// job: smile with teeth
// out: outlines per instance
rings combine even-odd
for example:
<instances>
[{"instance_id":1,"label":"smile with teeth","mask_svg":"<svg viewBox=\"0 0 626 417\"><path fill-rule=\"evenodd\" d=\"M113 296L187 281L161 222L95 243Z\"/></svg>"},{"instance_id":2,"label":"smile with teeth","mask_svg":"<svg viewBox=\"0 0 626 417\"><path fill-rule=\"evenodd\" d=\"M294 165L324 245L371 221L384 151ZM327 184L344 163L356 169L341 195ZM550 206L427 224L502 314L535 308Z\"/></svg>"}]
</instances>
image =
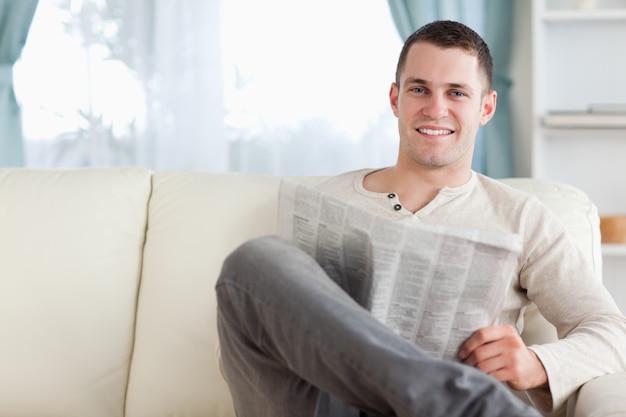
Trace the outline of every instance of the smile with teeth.
<instances>
[{"instance_id":1,"label":"smile with teeth","mask_svg":"<svg viewBox=\"0 0 626 417\"><path fill-rule=\"evenodd\" d=\"M444 135L451 134L452 132L451 130L441 129L435 129L419 128L421 129L417 129L420 133L433 136Z\"/></svg>"}]
</instances>

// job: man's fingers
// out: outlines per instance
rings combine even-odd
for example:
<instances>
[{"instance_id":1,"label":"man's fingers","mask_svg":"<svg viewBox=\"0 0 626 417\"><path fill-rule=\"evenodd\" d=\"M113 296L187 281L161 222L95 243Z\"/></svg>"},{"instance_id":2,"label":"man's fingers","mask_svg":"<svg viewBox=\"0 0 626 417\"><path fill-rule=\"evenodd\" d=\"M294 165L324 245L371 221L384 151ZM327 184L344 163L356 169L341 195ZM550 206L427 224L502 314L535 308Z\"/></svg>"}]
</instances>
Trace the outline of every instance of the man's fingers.
<instances>
[{"instance_id":1,"label":"man's fingers","mask_svg":"<svg viewBox=\"0 0 626 417\"><path fill-rule=\"evenodd\" d=\"M459 352L459 358L463 361L467 361L470 357L477 349L499 340L503 339L512 335L517 336L517 331L513 326L507 325L498 325L494 326L489 326L478 330L471 335L463 344ZM488 351L484 354L487 355Z\"/></svg>"}]
</instances>

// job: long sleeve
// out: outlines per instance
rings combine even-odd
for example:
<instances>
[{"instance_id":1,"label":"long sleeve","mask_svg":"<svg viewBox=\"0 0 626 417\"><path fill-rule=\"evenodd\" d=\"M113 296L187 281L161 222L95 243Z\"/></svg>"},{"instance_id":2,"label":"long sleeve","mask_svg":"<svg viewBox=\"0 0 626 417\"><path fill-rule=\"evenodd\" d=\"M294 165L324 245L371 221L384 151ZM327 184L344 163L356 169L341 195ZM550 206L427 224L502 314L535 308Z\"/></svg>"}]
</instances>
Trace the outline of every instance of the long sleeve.
<instances>
[{"instance_id":1,"label":"long sleeve","mask_svg":"<svg viewBox=\"0 0 626 417\"><path fill-rule=\"evenodd\" d=\"M536 304L543 316L557 328L559 342L543 345L535 345L531 347L543 364L549 378L550 396L540 390L529 391L529 395L538 408L545 412L557 407L578 389L580 385L596 377L626 370L626 320L605 287L593 277L593 272L576 246L557 219L551 213L535 208L524 216L522 228L525 232L525 258L521 260L520 284L527 292L528 298Z\"/></svg>"}]
</instances>

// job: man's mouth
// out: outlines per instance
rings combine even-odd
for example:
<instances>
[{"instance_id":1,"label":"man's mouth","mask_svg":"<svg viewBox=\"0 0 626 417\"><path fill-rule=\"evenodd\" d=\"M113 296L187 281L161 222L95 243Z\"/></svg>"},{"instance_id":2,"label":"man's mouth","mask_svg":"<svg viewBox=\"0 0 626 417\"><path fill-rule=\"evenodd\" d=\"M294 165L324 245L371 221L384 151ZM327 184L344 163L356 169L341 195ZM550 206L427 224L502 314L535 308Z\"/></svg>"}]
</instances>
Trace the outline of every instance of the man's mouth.
<instances>
[{"instance_id":1,"label":"man's mouth","mask_svg":"<svg viewBox=\"0 0 626 417\"><path fill-rule=\"evenodd\" d=\"M445 129L434 129L420 128L419 127L418 132L427 135L434 136L447 135L452 133L453 131Z\"/></svg>"}]
</instances>

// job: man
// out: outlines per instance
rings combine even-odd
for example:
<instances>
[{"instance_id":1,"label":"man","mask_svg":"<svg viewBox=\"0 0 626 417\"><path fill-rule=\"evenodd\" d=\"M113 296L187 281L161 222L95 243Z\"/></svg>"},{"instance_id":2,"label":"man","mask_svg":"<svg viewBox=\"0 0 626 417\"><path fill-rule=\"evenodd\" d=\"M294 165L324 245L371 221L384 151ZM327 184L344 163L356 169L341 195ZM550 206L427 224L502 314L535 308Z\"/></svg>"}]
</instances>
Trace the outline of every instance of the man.
<instances>
[{"instance_id":1,"label":"man","mask_svg":"<svg viewBox=\"0 0 626 417\"><path fill-rule=\"evenodd\" d=\"M390 94L390 104L398 121L400 144L397 165L379 170L362 170L339 175L320 185L320 189L377 214L401 222L421 222L516 233L522 237L523 248L497 325L477 330L459 350L459 362L436 360L383 326L333 282L314 261L291 244L275 237L260 238L244 244L227 259L217 285L219 308L218 323L225 375L239 416L453 416L535 416L539 413L511 396L504 383L517 390L526 390L537 407L546 412L560 406L581 384L597 376L626 369L626 320L604 288L591 277L592 271L555 216L535 198L471 171L471 163L477 130L491 119L496 109L496 92L491 89L492 61L486 44L475 32L458 22L438 21L424 26L405 41ZM533 300L555 326L563 340L549 345L526 348L520 337L523 309Z\"/></svg>"}]
</instances>

